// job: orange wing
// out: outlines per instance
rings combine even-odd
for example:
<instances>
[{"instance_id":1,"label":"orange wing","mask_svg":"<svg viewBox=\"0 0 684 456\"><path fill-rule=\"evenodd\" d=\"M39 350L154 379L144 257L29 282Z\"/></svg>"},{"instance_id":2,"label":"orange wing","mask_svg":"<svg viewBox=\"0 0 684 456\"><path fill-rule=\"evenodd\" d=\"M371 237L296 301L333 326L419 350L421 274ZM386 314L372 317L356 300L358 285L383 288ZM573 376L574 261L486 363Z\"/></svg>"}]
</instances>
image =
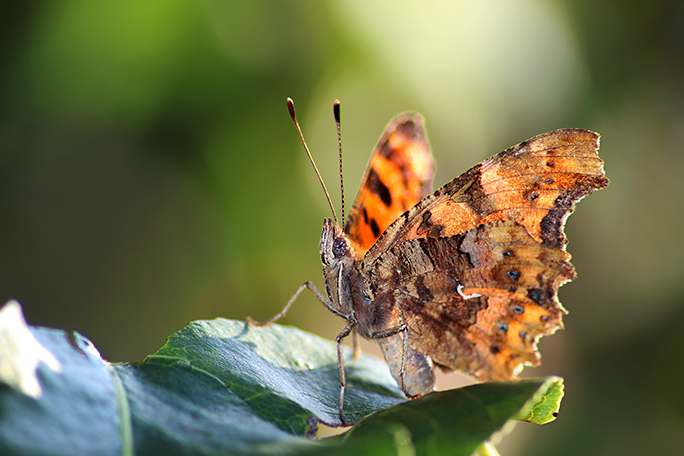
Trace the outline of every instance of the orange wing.
<instances>
[{"instance_id":1,"label":"orange wing","mask_svg":"<svg viewBox=\"0 0 684 456\"><path fill-rule=\"evenodd\" d=\"M609 183L603 171L603 162L598 156L599 134L580 129L562 129L539 135L487 159L451 181L424 199L391 225L364 258L365 265L371 263L390 247L407 240L429 237L441 237L459 234L484 223L509 219L521 224L536 241L555 248L564 248L567 241L562 230L567 216L574 211L574 203L595 190L603 188Z\"/></svg>"},{"instance_id":2,"label":"orange wing","mask_svg":"<svg viewBox=\"0 0 684 456\"><path fill-rule=\"evenodd\" d=\"M376 332L405 323L409 329L409 348L428 356L445 371L459 369L481 380L512 380L524 364L538 364L537 340L561 327L564 310L557 299L557 288L576 276L565 249L564 223L577 201L588 194L609 184L597 153L599 136L587 130L565 129L540 135L484 161L427 197L392 224L363 258L364 270L376 291L373 302L379 313L393 308L390 318L373 317L384 327L373 328ZM413 366L407 366L407 377L421 379L428 374L412 372ZM379 340L380 346L401 344L401 338ZM382 347L386 352L398 347Z\"/></svg>"},{"instance_id":3,"label":"orange wing","mask_svg":"<svg viewBox=\"0 0 684 456\"><path fill-rule=\"evenodd\" d=\"M387 127L372 154L358 194L350 210L345 231L357 245L356 247L361 255L367 251L394 220L420 201L430 193L434 167L434 161L430 152L422 116L416 113L403 113L394 118Z\"/></svg>"}]
</instances>

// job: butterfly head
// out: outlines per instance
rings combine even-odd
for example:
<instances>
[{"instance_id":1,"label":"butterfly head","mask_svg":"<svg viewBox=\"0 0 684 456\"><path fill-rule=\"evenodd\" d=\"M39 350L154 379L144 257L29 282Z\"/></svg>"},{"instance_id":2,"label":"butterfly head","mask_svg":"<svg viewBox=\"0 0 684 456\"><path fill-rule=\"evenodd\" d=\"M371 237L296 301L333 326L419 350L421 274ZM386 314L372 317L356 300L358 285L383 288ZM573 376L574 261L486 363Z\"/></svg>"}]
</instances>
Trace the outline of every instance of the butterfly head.
<instances>
[{"instance_id":1,"label":"butterfly head","mask_svg":"<svg viewBox=\"0 0 684 456\"><path fill-rule=\"evenodd\" d=\"M324 221L320 245L320 254L326 289L333 312L349 321L355 321L353 306L352 285L358 274L355 251L350 238L334 220L327 217Z\"/></svg>"},{"instance_id":2,"label":"butterfly head","mask_svg":"<svg viewBox=\"0 0 684 456\"><path fill-rule=\"evenodd\" d=\"M320 244L320 255L323 266L328 268L337 269L338 265L346 258L350 258L351 250L351 243L349 237L345 234L340 226L334 223L334 219L326 218L324 221Z\"/></svg>"}]
</instances>

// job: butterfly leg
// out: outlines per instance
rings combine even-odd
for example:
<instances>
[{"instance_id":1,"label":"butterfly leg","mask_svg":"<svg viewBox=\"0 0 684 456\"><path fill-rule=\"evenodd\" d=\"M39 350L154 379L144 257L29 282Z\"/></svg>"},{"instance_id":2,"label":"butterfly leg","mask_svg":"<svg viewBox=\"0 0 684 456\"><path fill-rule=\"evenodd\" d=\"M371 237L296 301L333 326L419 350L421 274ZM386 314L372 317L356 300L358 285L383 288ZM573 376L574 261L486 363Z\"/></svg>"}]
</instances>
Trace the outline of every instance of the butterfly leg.
<instances>
[{"instance_id":1,"label":"butterfly leg","mask_svg":"<svg viewBox=\"0 0 684 456\"><path fill-rule=\"evenodd\" d=\"M344 368L344 363L342 353L342 342L354 329L354 341L355 357L358 357L357 353L358 349L357 336L355 329L357 322L350 317L342 313L331 304L329 300L318 290L312 282L308 281L301 285L290 299L281 312L269 320L263 323L258 323L249 317L246 319L249 325L253 327L265 327L275 322L284 316L301 292L306 288L312 291L316 298L329 310L335 314L347 320L347 324L340 334L336 338L337 345L338 365L340 384L339 407L339 416L343 425L346 424L343 418L343 405L346 386L346 378Z\"/></svg>"},{"instance_id":2,"label":"butterfly leg","mask_svg":"<svg viewBox=\"0 0 684 456\"><path fill-rule=\"evenodd\" d=\"M290 299L283 309L282 311L266 322L260 323L255 322L251 317L247 317L246 320L251 327L266 327L277 321L284 316L301 292L306 288L312 291L318 300L322 303L330 310L339 315L339 311L333 309L327 298L321 294L311 281L308 281L301 285Z\"/></svg>"},{"instance_id":3,"label":"butterfly leg","mask_svg":"<svg viewBox=\"0 0 684 456\"><path fill-rule=\"evenodd\" d=\"M346 387L346 380L342 350L342 342L352 331L355 327L356 323L355 321L349 321L343 330L338 335L336 338L337 345L338 367L340 384L339 405L339 417L342 425L346 425L343 415L343 406Z\"/></svg>"}]
</instances>

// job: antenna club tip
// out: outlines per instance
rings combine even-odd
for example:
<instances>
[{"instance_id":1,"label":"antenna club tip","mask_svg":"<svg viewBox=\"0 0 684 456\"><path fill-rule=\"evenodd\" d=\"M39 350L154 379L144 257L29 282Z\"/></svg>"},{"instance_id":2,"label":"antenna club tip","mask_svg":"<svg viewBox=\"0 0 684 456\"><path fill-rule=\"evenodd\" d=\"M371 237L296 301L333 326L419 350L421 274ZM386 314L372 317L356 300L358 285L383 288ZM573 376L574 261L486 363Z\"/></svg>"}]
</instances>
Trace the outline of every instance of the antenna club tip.
<instances>
[{"instance_id":1,"label":"antenna club tip","mask_svg":"<svg viewBox=\"0 0 684 456\"><path fill-rule=\"evenodd\" d=\"M290 115L293 120L297 119L296 118L295 110L294 105L294 101L290 98L288 96L287 100L287 104Z\"/></svg>"},{"instance_id":2,"label":"antenna club tip","mask_svg":"<svg viewBox=\"0 0 684 456\"><path fill-rule=\"evenodd\" d=\"M336 99L333 104L333 111L335 120L339 123L340 121L340 101L337 99Z\"/></svg>"}]
</instances>

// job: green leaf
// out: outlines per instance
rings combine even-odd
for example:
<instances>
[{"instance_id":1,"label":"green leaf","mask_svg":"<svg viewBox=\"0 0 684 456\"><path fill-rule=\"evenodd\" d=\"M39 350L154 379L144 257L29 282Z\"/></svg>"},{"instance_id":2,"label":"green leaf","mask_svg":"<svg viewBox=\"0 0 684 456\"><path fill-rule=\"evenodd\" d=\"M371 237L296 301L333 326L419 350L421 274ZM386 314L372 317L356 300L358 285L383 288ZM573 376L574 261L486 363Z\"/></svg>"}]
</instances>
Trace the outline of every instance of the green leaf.
<instances>
[{"instance_id":1,"label":"green leaf","mask_svg":"<svg viewBox=\"0 0 684 456\"><path fill-rule=\"evenodd\" d=\"M537 424L545 424L555 420L558 415L562 398L564 394L564 385L562 379L555 377L551 377L545 388L541 388L522 410L513 418L517 420L531 422Z\"/></svg>"},{"instance_id":2,"label":"green leaf","mask_svg":"<svg viewBox=\"0 0 684 456\"><path fill-rule=\"evenodd\" d=\"M139 364L110 364L100 358L92 344L81 336L44 328L30 328L31 335L61 363L61 373L41 365L36 372L43 393L39 398L26 395L16 388L0 385L0 455L28 454L163 454L167 455L270 454L314 455L347 454L472 454L511 418L523 412L537 416L560 379L529 380L513 383L479 384L456 390L434 393L410 402L401 395L384 362L365 355L354 361L351 350L344 350L348 383L344 412L346 420L359 420L350 431L339 437L318 441L305 437L315 431L318 421L338 425L339 384L335 344L294 328L273 325L267 328L251 328L244 322L219 320L195 322L172 336L160 350Z\"/></svg>"},{"instance_id":3,"label":"green leaf","mask_svg":"<svg viewBox=\"0 0 684 456\"><path fill-rule=\"evenodd\" d=\"M403 446L410 446L416 454L443 455L470 455L495 432L503 427L507 421L518 414L520 410L533 407L552 388L563 381L555 376L547 379L524 380L516 382L477 384L458 389L429 394L422 398L395 406L376 413L357 424L345 437L345 443L354 449L355 454L384 454L381 448L392 448L392 443L401 442ZM374 452L362 453L364 449L375 445Z\"/></svg>"},{"instance_id":4,"label":"green leaf","mask_svg":"<svg viewBox=\"0 0 684 456\"><path fill-rule=\"evenodd\" d=\"M159 363L161 359L187 363L222 382L267 421L275 423L282 429L301 434L306 433L308 416L314 415L319 420L331 426L341 426L338 403L340 390L336 344L295 328L272 325L266 328L249 327L246 323L219 319L211 321L196 321L170 337L166 345L146 361ZM353 352L345 347L344 352L348 387L345 396L345 422L353 422L372 412L406 400L396 384L384 362L369 356L363 356L353 361Z\"/></svg>"},{"instance_id":5,"label":"green leaf","mask_svg":"<svg viewBox=\"0 0 684 456\"><path fill-rule=\"evenodd\" d=\"M101 359L90 342L77 334L71 340L64 331L41 328L30 328L31 333L40 344L52 353L61 366L61 372L54 371L40 364L36 373L43 393L39 398L28 396L8 386L0 385L0 455L78 455L83 454L122 455L119 418L111 366Z\"/></svg>"}]
</instances>

